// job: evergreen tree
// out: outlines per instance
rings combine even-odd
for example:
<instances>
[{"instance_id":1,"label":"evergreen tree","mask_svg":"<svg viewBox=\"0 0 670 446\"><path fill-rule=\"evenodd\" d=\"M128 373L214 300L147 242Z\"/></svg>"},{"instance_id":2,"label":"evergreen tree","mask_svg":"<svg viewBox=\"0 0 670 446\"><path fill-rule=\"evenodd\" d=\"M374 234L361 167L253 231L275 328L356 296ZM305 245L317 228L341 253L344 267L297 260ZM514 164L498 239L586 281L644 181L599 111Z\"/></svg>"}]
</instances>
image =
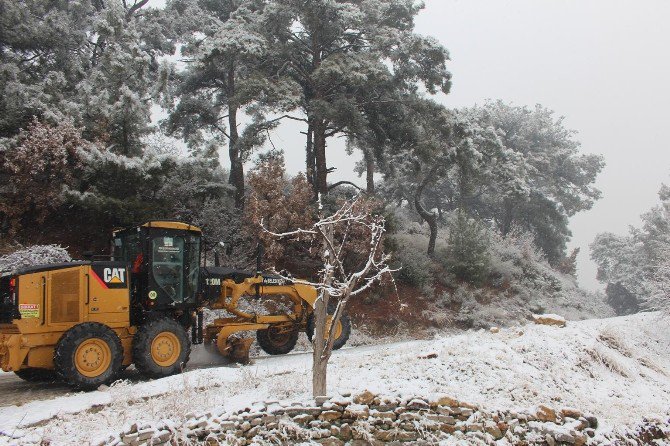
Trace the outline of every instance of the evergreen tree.
<instances>
[{"instance_id":1,"label":"evergreen tree","mask_svg":"<svg viewBox=\"0 0 670 446\"><path fill-rule=\"evenodd\" d=\"M445 260L447 268L459 280L476 285L480 285L486 280L489 270L490 257L489 256L487 239L485 230L480 222L467 216L466 212L462 210L457 210L455 217L449 225L449 239Z\"/></svg>"},{"instance_id":2,"label":"evergreen tree","mask_svg":"<svg viewBox=\"0 0 670 446\"><path fill-rule=\"evenodd\" d=\"M171 133L180 133L193 149L202 150L203 146L215 151L223 143L227 142L230 165L229 183L235 188L235 201L238 208L243 207L245 184L243 163L248 160L253 149L264 142L267 132L279 123L280 118L266 118L268 112L292 110L297 107L297 88L286 79L275 75L270 69L273 49L268 40L261 20L265 2L257 0L210 2L177 0L168 4L168 11L177 14L175 28L183 45L183 54L188 57L186 70L178 73L175 90L169 93L168 99L176 99L166 126Z\"/></svg>"},{"instance_id":3,"label":"evergreen tree","mask_svg":"<svg viewBox=\"0 0 670 446\"><path fill-rule=\"evenodd\" d=\"M413 32L415 17L423 6L411 0L383 0L345 1L317 0L306 2L291 0L278 0L270 3L266 9L264 26L273 38L272 45L278 48L280 73L290 76L302 88L301 107L307 118L306 173L316 192L324 195L328 193L326 147L328 138L344 133L350 136L365 131L369 124L365 106L373 103L389 105L383 92L390 87L397 92L415 91L421 83L429 93L448 92L450 87L450 75L446 69L447 52L435 39L419 36Z\"/></svg>"}]
</instances>

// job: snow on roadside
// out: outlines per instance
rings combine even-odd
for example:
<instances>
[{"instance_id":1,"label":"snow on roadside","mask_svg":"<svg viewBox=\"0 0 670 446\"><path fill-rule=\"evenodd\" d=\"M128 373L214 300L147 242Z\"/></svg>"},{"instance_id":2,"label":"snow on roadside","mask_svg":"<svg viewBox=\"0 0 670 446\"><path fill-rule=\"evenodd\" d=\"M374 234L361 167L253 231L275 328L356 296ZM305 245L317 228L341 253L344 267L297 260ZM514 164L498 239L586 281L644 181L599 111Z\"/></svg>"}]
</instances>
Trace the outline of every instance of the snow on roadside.
<instances>
[{"instance_id":1,"label":"snow on roadside","mask_svg":"<svg viewBox=\"0 0 670 446\"><path fill-rule=\"evenodd\" d=\"M644 416L662 416L670 413L670 326L657 313L648 313L624 317L568 323L566 328L533 325L504 329L497 333L481 331L428 341L415 341L342 350L334 354L329 371L329 390L342 393L367 389L382 394L429 395L441 392L490 409L524 407L540 404L578 408L597 416L605 428L640 422ZM53 444L94 443L134 422L167 420L178 424L190 412L203 412L216 407L233 410L255 401L309 398L311 354L295 354L281 357L260 358L251 366L206 368L159 380L136 383L119 383L104 391L72 394L50 400L0 408L0 444L48 440Z\"/></svg>"}]
</instances>

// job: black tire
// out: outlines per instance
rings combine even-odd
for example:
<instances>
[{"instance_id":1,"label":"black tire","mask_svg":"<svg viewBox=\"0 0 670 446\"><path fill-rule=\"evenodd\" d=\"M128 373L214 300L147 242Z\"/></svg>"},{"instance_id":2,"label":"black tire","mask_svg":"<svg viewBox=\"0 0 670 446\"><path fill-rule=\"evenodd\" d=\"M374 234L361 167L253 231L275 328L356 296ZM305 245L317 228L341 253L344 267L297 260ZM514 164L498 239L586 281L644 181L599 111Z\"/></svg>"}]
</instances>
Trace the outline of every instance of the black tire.
<instances>
[{"instance_id":1,"label":"black tire","mask_svg":"<svg viewBox=\"0 0 670 446\"><path fill-rule=\"evenodd\" d=\"M342 325L342 332L333 344L333 350L337 350L343 347L349 339L351 332L351 321L348 315L345 312L341 317L340 321ZM315 330L315 320L313 312L308 316L306 334L310 342L312 341ZM333 315L337 306L330 303L328 307L328 315Z\"/></svg>"},{"instance_id":2,"label":"black tire","mask_svg":"<svg viewBox=\"0 0 670 446\"><path fill-rule=\"evenodd\" d=\"M275 327L271 326L268 329L258 330L256 334L258 343L265 352L271 355L280 355L287 354L292 351L295 347L299 337L299 331L296 329L289 329L279 326Z\"/></svg>"},{"instance_id":3,"label":"black tire","mask_svg":"<svg viewBox=\"0 0 670 446\"><path fill-rule=\"evenodd\" d=\"M108 384L114 380L121 368L123 360L123 349L120 339L112 329L103 324L95 322L86 322L75 326L64 333L57 344L54 353L54 368L59 379L76 389L85 390L93 390L104 384ZM91 360L91 369L87 371L77 366L77 354L87 355L87 350L79 351L80 345L85 348L89 346L93 351L90 358L79 357L80 362ZM101 361L100 369L95 369L95 361ZM98 349L105 349L104 345L108 351Z\"/></svg>"},{"instance_id":4,"label":"black tire","mask_svg":"<svg viewBox=\"0 0 670 446\"><path fill-rule=\"evenodd\" d=\"M57 376L54 370L45 369L37 368L25 368L14 372L18 377L25 381L33 383L44 383L53 382L57 380Z\"/></svg>"},{"instance_id":5,"label":"black tire","mask_svg":"<svg viewBox=\"0 0 670 446\"><path fill-rule=\"evenodd\" d=\"M139 328L133 339L133 360L136 368L143 375L150 378L160 378L180 373L188 362L191 350L191 343L187 331L176 321L167 317L149 320ZM161 362L158 355L164 355L164 361ZM178 343L179 351L174 349ZM153 346L156 356L152 354ZM161 345L165 346L167 341L167 347L162 348ZM154 346L154 342L159 343Z\"/></svg>"}]
</instances>

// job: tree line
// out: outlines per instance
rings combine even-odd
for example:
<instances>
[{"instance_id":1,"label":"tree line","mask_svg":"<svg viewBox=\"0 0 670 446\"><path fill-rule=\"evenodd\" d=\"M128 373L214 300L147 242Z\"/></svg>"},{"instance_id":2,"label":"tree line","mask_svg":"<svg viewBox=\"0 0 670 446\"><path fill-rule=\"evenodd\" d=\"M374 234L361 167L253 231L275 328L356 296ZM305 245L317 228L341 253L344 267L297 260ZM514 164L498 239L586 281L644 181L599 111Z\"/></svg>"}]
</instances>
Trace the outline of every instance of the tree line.
<instances>
[{"instance_id":1,"label":"tree line","mask_svg":"<svg viewBox=\"0 0 670 446\"><path fill-rule=\"evenodd\" d=\"M436 239L455 212L506 235L520 229L530 234L552 264L559 265L566 257L569 217L590 208L601 194L593 184L604 163L600 156L582 154L574 133L545 107L530 108L495 101L455 111L438 102L452 87L448 50L434 38L416 33L414 21L424 6L412 0L169 0L164 8L150 8L147 0L0 1L0 212L5 243L63 243L77 251L93 246L103 251L103 236L111 227L129 225L151 218L178 218L201 224L214 236L236 244L257 216L272 209L273 198L285 203L295 221L305 202L349 193L348 186L329 181L328 149L334 138L346 138L348 153L360 152L359 173L365 177L365 192L385 206L405 209L428 228L428 241L422 248L430 258L436 256ZM279 124L294 121L304 136L305 170L300 180L292 180L261 156L254 169L286 179L262 202L257 197L269 194L263 178L245 171L255 153L262 153ZM180 140L189 148L186 155L180 153Z\"/></svg>"}]
</instances>

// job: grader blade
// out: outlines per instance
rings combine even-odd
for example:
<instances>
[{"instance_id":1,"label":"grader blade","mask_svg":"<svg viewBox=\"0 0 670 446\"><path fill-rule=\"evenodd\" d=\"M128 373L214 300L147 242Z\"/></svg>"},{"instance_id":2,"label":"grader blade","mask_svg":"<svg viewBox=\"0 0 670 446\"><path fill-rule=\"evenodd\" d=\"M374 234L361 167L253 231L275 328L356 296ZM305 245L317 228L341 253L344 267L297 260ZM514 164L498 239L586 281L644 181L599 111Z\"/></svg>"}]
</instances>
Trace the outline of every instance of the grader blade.
<instances>
[{"instance_id":1,"label":"grader blade","mask_svg":"<svg viewBox=\"0 0 670 446\"><path fill-rule=\"evenodd\" d=\"M253 338L245 338L231 337L221 341L222 340L217 341L217 347L222 355L234 362L242 364L250 364L250 348L253 342Z\"/></svg>"}]
</instances>

